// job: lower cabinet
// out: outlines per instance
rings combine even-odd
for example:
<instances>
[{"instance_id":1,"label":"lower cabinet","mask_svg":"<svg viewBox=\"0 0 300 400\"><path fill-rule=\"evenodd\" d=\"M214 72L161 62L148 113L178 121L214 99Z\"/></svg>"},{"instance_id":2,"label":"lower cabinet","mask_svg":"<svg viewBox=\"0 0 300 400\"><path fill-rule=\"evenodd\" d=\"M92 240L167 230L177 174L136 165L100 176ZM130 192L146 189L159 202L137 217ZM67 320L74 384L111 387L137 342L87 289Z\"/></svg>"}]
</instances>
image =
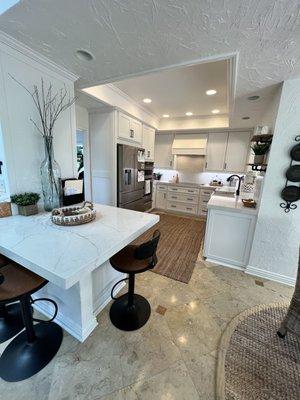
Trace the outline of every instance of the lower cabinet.
<instances>
[{"instance_id":1,"label":"lower cabinet","mask_svg":"<svg viewBox=\"0 0 300 400\"><path fill-rule=\"evenodd\" d=\"M219 209L209 208L207 220L204 249L204 256L210 261L218 263L222 265L237 267L246 267L248 263L256 222L256 215L231 211L224 211Z\"/></svg>"},{"instance_id":2,"label":"lower cabinet","mask_svg":"<svg viewBox=\"0 0 300 400\"><path fill-rule=\"evenodd\" d=\"M155 208L170 211L194 215L206 216L207 212L207 204L215 188L198 188L188 187L162 183L156 185L155 196Z\"/></svg>"}]
</instances>

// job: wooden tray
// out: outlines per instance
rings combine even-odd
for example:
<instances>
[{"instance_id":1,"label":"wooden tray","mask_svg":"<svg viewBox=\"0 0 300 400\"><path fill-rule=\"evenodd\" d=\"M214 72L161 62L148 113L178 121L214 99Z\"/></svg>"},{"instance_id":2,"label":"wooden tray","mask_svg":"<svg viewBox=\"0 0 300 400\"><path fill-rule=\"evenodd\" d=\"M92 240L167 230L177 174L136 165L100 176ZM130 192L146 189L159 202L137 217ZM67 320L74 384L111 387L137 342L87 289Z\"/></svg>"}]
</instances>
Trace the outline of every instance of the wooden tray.
<instances>
[{"instance_id":1,"label":"wooden tray","mask_svg":"<svg viewBox=\"0 0 300 400\"><path fill-rule=\"evenodd\" d=\"M74 206L64 207L52 210L51 219L53 223L62 226L73 226L85 224L90 222L94 220L96 216L96 210L93 209L93 205L91 202L85 201L82 206Z\"/></svg>"}]
</instances>

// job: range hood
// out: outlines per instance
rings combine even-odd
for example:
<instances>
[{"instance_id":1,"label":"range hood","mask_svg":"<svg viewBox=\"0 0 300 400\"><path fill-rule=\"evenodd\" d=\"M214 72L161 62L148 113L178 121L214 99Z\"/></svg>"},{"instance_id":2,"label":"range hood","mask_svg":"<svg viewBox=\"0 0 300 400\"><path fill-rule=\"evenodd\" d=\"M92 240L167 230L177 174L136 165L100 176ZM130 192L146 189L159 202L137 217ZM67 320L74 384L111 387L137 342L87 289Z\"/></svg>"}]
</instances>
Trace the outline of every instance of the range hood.
<instances>
[{"instance_id":1,"label":"range hood","mask_svg":"<svg viewBox=\"0 0 300 400\"><path fill-rule=\"evenodd\" d=\"M207 138L207 134L200 134L195 133L191 134L175 134L175 136L172 147L172 155L192 155L205 156L206 154Z\"/></svg>"}]
</instances>

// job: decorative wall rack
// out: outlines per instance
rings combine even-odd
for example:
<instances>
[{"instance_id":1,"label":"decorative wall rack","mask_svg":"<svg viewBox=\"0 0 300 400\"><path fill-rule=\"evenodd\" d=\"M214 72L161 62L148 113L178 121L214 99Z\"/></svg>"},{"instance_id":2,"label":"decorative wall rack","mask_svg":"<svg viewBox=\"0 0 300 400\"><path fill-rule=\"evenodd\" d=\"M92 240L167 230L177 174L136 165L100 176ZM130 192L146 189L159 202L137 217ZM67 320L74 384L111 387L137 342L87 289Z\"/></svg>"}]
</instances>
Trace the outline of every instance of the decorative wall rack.
<instances>
[{"instance_id":1,"label":"decorative wall rack","mask_svg":"<svg viewBox=\"0 0 300 400\"><path fill-rule=\"evenodd\" d=\"M290 156L291 158L290 165L286 172L286 181L285 186L281 193L281 197L285 202L280 203L280 207L284 208L285 212L289 212L290 210L294 210L298 207L295 203L300 199L300 135L295 137L295 141L299 143L295 144L290 151ZM292 184L288 183L292 181Z\"/></svg>"}]
</instances>

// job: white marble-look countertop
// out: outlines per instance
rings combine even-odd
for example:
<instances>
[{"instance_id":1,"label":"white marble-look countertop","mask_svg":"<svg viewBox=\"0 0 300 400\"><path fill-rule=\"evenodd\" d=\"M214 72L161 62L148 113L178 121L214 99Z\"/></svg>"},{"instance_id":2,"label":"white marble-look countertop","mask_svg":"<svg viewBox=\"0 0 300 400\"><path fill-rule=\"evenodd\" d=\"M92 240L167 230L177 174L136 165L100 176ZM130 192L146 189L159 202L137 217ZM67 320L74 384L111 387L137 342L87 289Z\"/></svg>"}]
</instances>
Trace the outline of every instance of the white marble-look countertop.
<instances>
[{"instance_id":1,"label":"white marble-look countertop","mask_svg":"<svg viewBox=\"0 0 300 400\"><path fill-rule=\"evenodd\" d=\"M214 195L212 196L207 204L208 209L218 209L222 210L227 211L237 212L246 214L257 215L258 211L258 208L248 208L244 206L241 199L244 198L244 199L249 198L252 196L248 194L242 194L239 196L231 197L223 195Z\"/></svg>"},{"instance_id":2,"label":"white marble-look countertop","mask_svg":"<svg viewBox=\"0 0 300 400\"><path fill-rule=\"evenodd\" d=\"M216 190L215 189L220 186L212 186L208 184L195 183L191 182L181 182L175 183L177 182L171 182L158 180L154 180L154 184L159 185L157 184L161 184L171 186L178 186L194 188L208 188L212 190Z\"/></svg>"},{"instance_id":3,"label":"white marble-look countertop","mask_svg":"<svg viewBox=\"0 0 300 400\"><path fill-rule=\"evenodd\" d=\"M97 218L92 222L84 225L69 227L57 226L50 221L50 212L27 217L19 215L0 219L0 252L15 261L64 289L68 289L80 280L82 275L90 272L101 265L116 253L154 225L159 221L159 215L138 212L104 205L96 204Z\"/></svg>"}]
</instances>

